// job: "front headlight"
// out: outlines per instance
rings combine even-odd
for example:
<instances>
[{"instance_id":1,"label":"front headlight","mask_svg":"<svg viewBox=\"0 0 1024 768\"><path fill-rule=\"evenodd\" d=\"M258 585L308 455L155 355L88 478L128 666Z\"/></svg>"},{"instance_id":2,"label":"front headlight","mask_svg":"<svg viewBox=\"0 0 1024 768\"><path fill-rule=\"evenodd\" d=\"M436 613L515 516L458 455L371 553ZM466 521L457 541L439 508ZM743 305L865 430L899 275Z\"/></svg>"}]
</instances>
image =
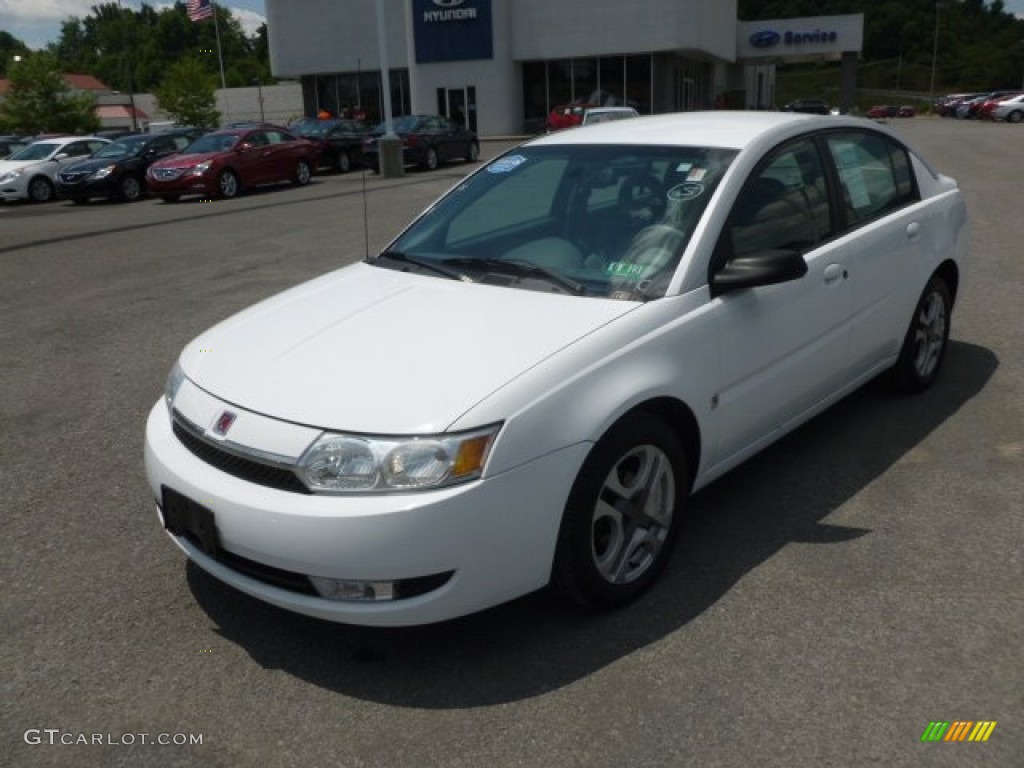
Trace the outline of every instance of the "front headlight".
<instances>
[{"instance_id":1,"label":"front headlight","mask_svg":"<svg viewBox=\"0 0 1024 768\"><path fill-rule=\"evenodd\" d=\"M10 171L0 177L0 184L9 183L19 178L24 172L23 168L18 170Z\"/></svg>"},{"instance_id":2,"label":"front headlight","mask_svg":"<svg viewBox=\"0 0 1024 768\"><path fill-rule=\"evenodd\" d=\"M189 175L198 176L203 175L210 167L211 163L208 161L197 164L189 171Z\"/></svg>"},{"instance_id":3,"label":"front headlight","mask_svg":"<svg viewBox=\"0 0 1024 768\"><path fill-rule=\"evenodd\" d=\"M102 179L108 176L116 169L116 165L109 165L109 166L96 170L92 175L91 173L91 178L96 179Z\"/></svg>"},{"instance_id":4,"label":"front headlight","mask_svg":"<svg viewBox=\"0 0 1024 768\"><path fill-rule=\"evenodd\" d=\"M177 361L168 375L165 385L165 401L169 414L172 412L174 401L181 386L184 382L186 378L184 372Z\"/></svg>"},{"instance_id":5,"label":"front headlight","mask_svg":"<svg viewBox=\"0 0 1024 768\"><path fill-rule=\"evenodd\" d=\"M481 475L494 440L500 428L499 424L470 432L422 437L381 437L324 433L301 457L296 468L297 476L314 492L333 493L405 491L438 488L475 479Z\"/></svg>"}]
</instances>

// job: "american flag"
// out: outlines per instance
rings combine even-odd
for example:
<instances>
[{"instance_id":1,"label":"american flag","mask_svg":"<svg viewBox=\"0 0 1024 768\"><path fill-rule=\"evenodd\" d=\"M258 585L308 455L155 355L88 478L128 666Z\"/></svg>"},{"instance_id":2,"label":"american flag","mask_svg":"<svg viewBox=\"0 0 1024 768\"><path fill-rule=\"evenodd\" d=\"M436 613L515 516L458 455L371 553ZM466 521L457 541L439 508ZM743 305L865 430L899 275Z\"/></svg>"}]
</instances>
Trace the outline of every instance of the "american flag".
<instances>
[{"instance_id":1,"label":"american flag","mask_svg":"<svg viewBox=\"0 0 1024 768\"><path fill-rule=\"evenodd\" d=\"M196 22L213 17L213 11L212 0L186 0L187 12L190 19L194 22Z\"/></svg>"}]
</instances>

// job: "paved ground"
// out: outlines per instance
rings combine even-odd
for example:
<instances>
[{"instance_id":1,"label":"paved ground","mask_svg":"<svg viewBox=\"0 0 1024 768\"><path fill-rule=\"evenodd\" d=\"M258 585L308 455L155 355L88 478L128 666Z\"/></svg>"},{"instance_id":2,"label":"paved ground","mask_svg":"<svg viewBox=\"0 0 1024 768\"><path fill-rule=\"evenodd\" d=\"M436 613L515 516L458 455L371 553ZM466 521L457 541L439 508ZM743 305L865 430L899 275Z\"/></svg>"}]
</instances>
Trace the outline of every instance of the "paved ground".
<instances>
[{"instance_id":1,"label":"paved ground","mask_svg":"<svg viewBox=\"0 0 1024 768\"><path fill-rule=\"evenodd\" d=\"M1020 766L1024 760L1024 580L1022 570L1024 491L1024 221L1020 169L1024 128L917 118L897 126L966 189L976 233L973 269L955 314L953 340L943 380L924 397L896 398L869 386L693 499L691 521L666 577L646 599L613 615L591 616L538 594L474 617L433 627L382 631L331 625L279 611L239 595L188 566L160 529L141 472L143 422L181 345L207 326L256 300L374 250L466 169L462 166L386 181L358 176L324 177L306 189L278 189L218 203L0 206L0 664L0 764L15 766L382 766L636 768L642 766ZM919 743L930 720L998 720L986 744ZM162 733L202 744L151 745Z\"/></svg>"}]
</instances>

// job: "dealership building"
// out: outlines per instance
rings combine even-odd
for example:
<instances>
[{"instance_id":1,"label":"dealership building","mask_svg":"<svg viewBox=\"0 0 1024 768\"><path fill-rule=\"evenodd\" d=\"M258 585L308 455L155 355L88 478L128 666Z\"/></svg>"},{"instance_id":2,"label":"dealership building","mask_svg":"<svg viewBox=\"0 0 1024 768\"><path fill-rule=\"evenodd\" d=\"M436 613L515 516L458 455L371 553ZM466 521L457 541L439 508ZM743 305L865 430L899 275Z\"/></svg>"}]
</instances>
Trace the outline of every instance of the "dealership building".
<instances>
[{"instance_id":1,"label":"dealership building","mask_svg":"<svg viewBox=\"0 0 1024 768\"><path fill-rule=\"evenodd\" d=\"M716 108L768 109L775 106L774 75L777 63L814 60L841 60L840 108L853 104L857 60L862 46L863 18L861 14L751 22L737 21L735 0L412 0L266 0L271 63L274 76L301 80L305 114L340 114L359 105L371 120L382 118L381 49L388 66L392 114L435 113L459 119L484 136L530 133L543 129L545 117L554 106L575 101L609 105L628 104L645 114Z\"/></svg>"}]
</instances>

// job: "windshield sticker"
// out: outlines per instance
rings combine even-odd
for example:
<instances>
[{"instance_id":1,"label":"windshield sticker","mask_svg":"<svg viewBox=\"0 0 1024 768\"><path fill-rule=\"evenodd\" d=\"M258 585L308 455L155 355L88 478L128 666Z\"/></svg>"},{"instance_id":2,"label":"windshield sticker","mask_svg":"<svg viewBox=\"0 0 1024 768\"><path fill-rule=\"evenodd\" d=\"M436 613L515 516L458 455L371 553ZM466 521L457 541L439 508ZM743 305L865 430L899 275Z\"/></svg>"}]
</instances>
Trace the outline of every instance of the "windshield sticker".
<instances>
[{"instance_id":1,"label":"windshield sticker","mask_svg":"<svg viewBox=\"0 0 1024 768\"><path fill-rule=\"evenodd\" d=\"M640 281L650 270L649 265L643 265L625 262L611 262L606 266L605 271L610 276L629 280Z\"/></svg>"},{"instance_id":2,"label":"windshield sticker","mask_svg":"<svg viewBox=\"0 0 1024 768\"><path fill-rule=\"evenodd\" d=\"M687 177L687 181L693 181L698 182L703 180L707 172L706 169L700 168L693 168L689 173Z\"/></svg>"},{"instance_id":3,"label":"windshield sticker","mask_svg":"<svg viewBox=\"0 0 1024 768\"><path fill-rule=\"evenodd\" d=\"M676 173L684 173L689 171L692 167L692 163L688 162L681 162L675 169Z\"/></svg>"},{"instance_id":4,"label":"windshield sticker","mask_svg":"<svg viewBox=\"0 0 1024 768\"><path fill-rule=\"evenodd\" d=\"M667 193L667 197L671 200L676 201L685 201L692 200L702 195L704 191L704 185L696 181L688 181L671 188Z\"/></svg>"},{"instance_id":5,"label":"windshield sticker","mask_svg":"<svg viewBox=\"0 0 1024 768\"><path fill-rule=\"evenodd\" d=\"M487 167L487 171L494 174L501 173L507 173L513 170L520 165L526 162L526 158L519 155L513 155L497 159Z\"/></svg>"}]
</instances>

